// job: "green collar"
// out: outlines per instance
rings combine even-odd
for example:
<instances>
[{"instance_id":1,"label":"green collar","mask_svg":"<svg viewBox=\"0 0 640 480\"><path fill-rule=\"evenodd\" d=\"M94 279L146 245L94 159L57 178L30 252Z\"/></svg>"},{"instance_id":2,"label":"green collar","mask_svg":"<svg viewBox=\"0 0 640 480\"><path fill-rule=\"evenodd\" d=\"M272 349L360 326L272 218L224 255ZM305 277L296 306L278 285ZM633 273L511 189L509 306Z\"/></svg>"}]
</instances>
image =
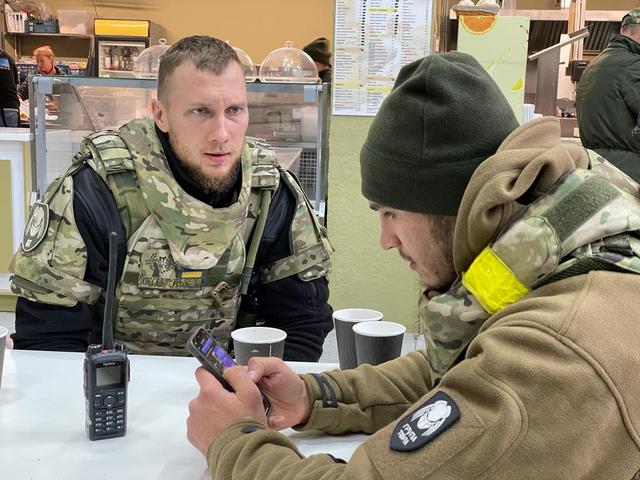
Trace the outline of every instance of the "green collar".
<instances>
[{"instance_id":1,"label":"green collar","mask_svg":"<svg viewBox=\"0 0 640 480\"><path fill-rule=\"evenodd\" d=\"M620 34L614 34L611 39L607 47L607 49L611 47L622 47L634 54L640 55L640 44L634 40L624 35Z\"/></svg>"}]
</instances>

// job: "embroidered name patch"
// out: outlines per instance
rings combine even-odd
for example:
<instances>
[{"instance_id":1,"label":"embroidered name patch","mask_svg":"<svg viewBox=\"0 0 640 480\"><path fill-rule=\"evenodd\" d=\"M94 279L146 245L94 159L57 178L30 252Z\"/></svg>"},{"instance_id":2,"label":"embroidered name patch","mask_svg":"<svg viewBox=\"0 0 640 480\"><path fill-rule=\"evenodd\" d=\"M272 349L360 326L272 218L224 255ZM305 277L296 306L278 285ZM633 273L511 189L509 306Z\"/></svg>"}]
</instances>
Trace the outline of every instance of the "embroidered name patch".
<instances>
[{"instance_id":1,"label":"embroidered name patch","mask_svg":"<svg viewBox=\"0 0 640 480\"><path fill-rule=\"evenodd\" d=\"M416 410L401 419L397 424L391 436L390 448L399 451L412 451L424 446L459 420L460 416L459 408L450 396L440 390Z\"/></svg>"},{"instance_id":2,"label":"embroidered name patch","mask_svg":"<svg viewBox=\"0 0 640 480\"><path fill-rule=\"evenodd\" d=\"M147 249L142 254L140 262L140 274L138 280L138 286L142 288L150 288L164 290L196 290L201 288L203 275L202 271L183 268L181 268L176 264L168 251L157 249Z\"/></svg>"},{"instance_id":3,"label":"embroidered name patch","mask_svg":"<svg viewBox=\"0 0 640 480\"><path fill-rule=\"evenodd\" d=\"M38 202L33 204L32 210L23 234L22 245L22 249L26 252L32 251L39 245L46 235L49 222L49 208L47 204Z\"/></svg>"}]
</instances>

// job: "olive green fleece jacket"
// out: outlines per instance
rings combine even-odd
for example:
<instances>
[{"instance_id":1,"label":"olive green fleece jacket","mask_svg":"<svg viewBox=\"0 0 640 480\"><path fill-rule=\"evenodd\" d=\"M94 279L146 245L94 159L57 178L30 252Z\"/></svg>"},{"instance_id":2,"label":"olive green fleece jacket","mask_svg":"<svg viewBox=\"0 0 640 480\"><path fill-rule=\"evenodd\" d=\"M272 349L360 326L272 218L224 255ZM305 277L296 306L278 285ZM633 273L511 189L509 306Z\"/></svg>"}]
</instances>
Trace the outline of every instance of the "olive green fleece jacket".
<instances>
[{"instance_id":1,"label":"olive green fleece jacket","mask_svg":"<svg viewBox=\"0 0 640 480\"><path fill-rule=\"evenodd\" d=\"M576 94L576 107L580 138L584 146L595 151L635 180L640 182L640 135L632 134L640 113L640 44L627 36L615 34L607 46L586 68L577 87Z\"/></svg>"},{"instance_id":2,"label":"olive green fleece jacket","mask_svg":"<svg viewBox=\"0 0 640 480\"><path fill-rule=\"evenodd\" d=\"M640 334L639 306L640 276L613 272L593 272L543 286L488 319L469 347L464 360L449 370L435 389L429 390L429 370L424 352L415 352L378 367L363 366L354 370L323 373L337 393L338 408L323 408L318 384L314 377L303 376L314 405L306 429L320 429L331 434L352 431L374 432L355 452L347 464L335 463L328 454L302 458L289 438L263 427L251 433L242 433L243 422L229 427L209 446L208 463L213 478L228 480L348 479L352 480L485 479L581 479L586 480L633 479L640 474L640 354L637 345ZM541 119L518 129L506 139L497 153L478 168L467 189L460 208L455 237L455 269L464 272L500 226L518 210L514 201L525 192L545 192L565 171L586 166L587 156L579 146L561 144L559 124L556 119ZM459 420L419 449L403 453L389 448L390 438L400 416L415 409L438 392L446 392L461 411Z\"/></svg>"}]
</instances>

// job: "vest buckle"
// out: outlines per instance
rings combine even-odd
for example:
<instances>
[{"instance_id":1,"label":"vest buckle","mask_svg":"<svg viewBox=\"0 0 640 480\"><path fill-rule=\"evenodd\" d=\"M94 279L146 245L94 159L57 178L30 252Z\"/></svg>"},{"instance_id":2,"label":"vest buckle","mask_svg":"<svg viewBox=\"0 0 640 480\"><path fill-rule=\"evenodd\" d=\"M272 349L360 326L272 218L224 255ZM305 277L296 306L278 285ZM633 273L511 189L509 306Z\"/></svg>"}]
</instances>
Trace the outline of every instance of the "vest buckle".
<instances>
[{"instance_id":1,"label":"vest buckle","mask_svg":"<svg viewBox=\"0 0 640 480\"><path fill-rule=\"evenodd\" d=\"M221 306L233 297L233 287L226 282L222 281L216 285L211 294L213 298L214 302L217 306Z\"/></svg>"}]
</instances>

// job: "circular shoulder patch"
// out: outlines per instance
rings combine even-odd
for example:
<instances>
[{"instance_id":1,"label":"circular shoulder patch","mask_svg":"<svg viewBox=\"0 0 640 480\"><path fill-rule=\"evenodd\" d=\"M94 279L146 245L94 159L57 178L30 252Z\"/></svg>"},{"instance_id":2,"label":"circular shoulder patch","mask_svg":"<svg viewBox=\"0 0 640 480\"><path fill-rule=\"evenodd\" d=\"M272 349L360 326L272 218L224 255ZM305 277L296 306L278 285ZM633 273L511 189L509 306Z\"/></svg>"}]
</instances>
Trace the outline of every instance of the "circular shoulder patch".
<instances>
[{"instance_id":1,"label":"circular shoulder patch","mask_svg":"<svg viewBox=\"0 0 640 480\"><path fill-rule=\"evenodd\" d=\"M24 233L22 243L22 249L26 252L32 251L34 249L39 245L46 235L49 221L49 209L48 204L36 202L33 206Z\"/></svg>"}]
</instances>

